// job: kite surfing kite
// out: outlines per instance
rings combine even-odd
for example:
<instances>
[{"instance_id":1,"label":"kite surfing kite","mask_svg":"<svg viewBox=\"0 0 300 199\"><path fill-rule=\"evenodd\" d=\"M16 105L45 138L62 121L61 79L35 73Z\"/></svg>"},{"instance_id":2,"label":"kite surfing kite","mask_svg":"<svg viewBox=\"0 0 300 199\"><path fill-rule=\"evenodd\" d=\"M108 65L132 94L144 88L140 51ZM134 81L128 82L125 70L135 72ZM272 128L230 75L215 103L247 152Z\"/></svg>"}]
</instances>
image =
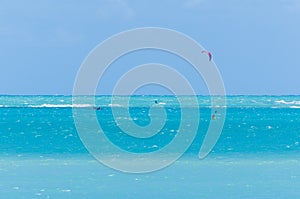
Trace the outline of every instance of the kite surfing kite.
<instances>
[{"instance_id":1,"label":"kite surfing kite","mask_svg":"<svg viewBox=\"0 0 300 199\"><path fill-rule=\"evenodd\" d=\"M209 59L210 62L212 58L212 56L210 52L206 50L202 50L201 53L204 53L208 55Z\"/></svg>"}]
</instances>

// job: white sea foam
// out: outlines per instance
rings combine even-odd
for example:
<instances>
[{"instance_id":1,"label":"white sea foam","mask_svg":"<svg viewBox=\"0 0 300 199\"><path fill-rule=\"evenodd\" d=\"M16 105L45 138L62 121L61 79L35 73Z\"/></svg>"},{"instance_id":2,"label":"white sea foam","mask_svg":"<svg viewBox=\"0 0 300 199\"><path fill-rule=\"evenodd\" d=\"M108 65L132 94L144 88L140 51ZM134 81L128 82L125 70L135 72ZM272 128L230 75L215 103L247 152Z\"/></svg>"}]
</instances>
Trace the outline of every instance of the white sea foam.
<instances>
[{"instance_id":1,"label":"white sea foam","mask_svg":"<svg viewBox=\"0 0 300 199\"><path fill-rule=\"evenodd\" d=\"M76 107L80 108L89 107L93 107L92 105L88 104L43 104L41 105L30 105L27 107L36 108L69 108Z\"/></svg>"},{"instance_id":2,"label":"white sea foam","mask_svg":"<svg viewBox=\"0 0 300 199\"><path fill-rule=\"evenodd\" d=\"M271 106L270 108L274 109L278 108L282 108L278 106Z\"/></svg>"},{"instance_id":3,"label":"white sea foam","mask_svg":"<svg viewBox=\"0 0 300 199\"><path fill-rule=\"evenodd\" d=\"M121 107L121 105L119 104L108 104L109 107Z\"/></svg>"},{"instance_id":4,"label":"white sea foam","mask_svg":"<svg viewBox=\"0 0 300 199\"><path fill-rule=\"evenodd\" d=\"M300 106L289 106L289 108L293 108L296 109L300 108Z\"/></svg>"},{"instance_id":5,"label":"white sea foam","mask_svg":"<svg viewBox=\"0 0 300 199\"><path fill-rule=\"evenodd\" d=\"M295 105L300 105L300 101L288 101L282 100L278 100L274 102L284 104L290 105L292 104Z\"/></svg>"}]
</instances>

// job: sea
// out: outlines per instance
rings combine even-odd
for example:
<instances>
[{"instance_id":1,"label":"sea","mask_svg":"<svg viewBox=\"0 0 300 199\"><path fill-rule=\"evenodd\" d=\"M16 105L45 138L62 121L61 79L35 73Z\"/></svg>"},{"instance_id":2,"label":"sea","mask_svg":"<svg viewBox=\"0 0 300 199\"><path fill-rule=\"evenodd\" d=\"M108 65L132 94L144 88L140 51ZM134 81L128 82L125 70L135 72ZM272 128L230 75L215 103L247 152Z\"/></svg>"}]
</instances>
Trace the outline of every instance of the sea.
<instances>
[{"instance_id":1,"label":"sea","mask_svg":"<svg viewBox=\"0 0 300 199\"><path fill-rule=\"evenodd\" d=\"M180 96L185 99L181 102L177 96L142 95L138 96L130 96L130 103L122 103L123 96L96 96L93 104L75 104L71 96L53 95L34 96L0 95L0 198L6 199L15 198L139 198L164 198L251 199L300 198L300 96L248 96L244 95L226 96L226 106L220 108L226 111L226 115L219 116L211 104L211 96L196 96L198 104L189 99L195 96ZM101 157L112 158L110 150L95 138L93 142L98 149L97 155L87 144L83 134L89 132L89 125L85 125L86 132L80 132L74 118L74 109L83 109L95 115L99 125L106 141L119 149L131 155L150 154L160 151L172 144L179 133L180 124L183 119L183 109L191 111L186 120L191 121L199 117L199 124L196 132L189 128L189 123L185 122L184 133L195 135L186 148L172 163L157 169L135 173L113 167L101 160ZM149 117L150 109L158 105L167 113L162 128L153 136L140 138L129 135L121 129L117 121L132 122L139 126L146 126L153 120L157 121L163 116L153 114ZM220 136L206 158L199 159L199 152L210 125L221 117L225 118ZM153 157L153 164L164 161L175 150ZM117 165L132 168L141 164L132 159L123 158L124 165ZM127 110L129 114L118 118L113 114L113 110ZM145 167L151 165L152 161L145 161ZM118 154L113 154L114 161L118 161ZM118 98L118 103L111 103L114 97ZM192 114L196 108L199 114Z\"/></svg>"}]
</instances>

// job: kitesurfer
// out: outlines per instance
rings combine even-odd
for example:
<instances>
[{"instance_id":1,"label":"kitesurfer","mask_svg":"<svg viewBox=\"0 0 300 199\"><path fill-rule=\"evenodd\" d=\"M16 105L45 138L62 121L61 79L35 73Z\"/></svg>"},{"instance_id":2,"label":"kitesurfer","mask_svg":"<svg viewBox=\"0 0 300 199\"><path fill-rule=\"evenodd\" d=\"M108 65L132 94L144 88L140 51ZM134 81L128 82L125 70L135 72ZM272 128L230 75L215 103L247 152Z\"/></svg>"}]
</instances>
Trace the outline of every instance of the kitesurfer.
<instances>
[{"instance_id":1,"label":"kitesurfer","mask_svg":"<svg viewBox=\"0 0 300 199\"><path fill-rule=\"evenodd\" d=\"M216 115L217 111L215 111L213 115L212 113L212 120L216 120Z\"/></svg>"},{"instance_id":2,"label":"kitesurfer","mask_svg":"<svg viewBox=\"0 0 300 199\"><path fill-rule=\"evenodd\" d=\"M99 106L97 107L93 107L94 110L101 110L101 107Z\"/></svg>"}]
</instances>

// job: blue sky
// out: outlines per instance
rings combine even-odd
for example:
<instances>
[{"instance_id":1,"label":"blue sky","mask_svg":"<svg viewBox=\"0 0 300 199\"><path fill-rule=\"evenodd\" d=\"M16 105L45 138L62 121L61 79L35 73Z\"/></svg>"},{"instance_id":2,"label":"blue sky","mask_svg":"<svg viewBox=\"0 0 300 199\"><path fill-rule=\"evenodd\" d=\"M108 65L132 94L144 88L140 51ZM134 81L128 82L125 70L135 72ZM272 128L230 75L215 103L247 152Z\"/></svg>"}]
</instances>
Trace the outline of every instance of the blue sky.
<instances>
[{"instance_id":1,"label":"blue sky","mask_svg":"<svg viewBox=\"0 0 300 199\"><path fill-rule=\"evenodd\" d=\"M152 26L174 29L190 36L212 52L214 60L220 70L228 94L300 94L300 38L300 0L244 0L189 0L145 1L131 0L71 1L35 1L31 0L25 1L1 0L0 8L0 94L71 94L77 71L87 55L97 44L116 33L133 28ZM146 56L137 56L140 63L149 61ZM107 84L114 84L108 80ZM161 59L170 59L167 56Z\"/></svg>"}]
</instances>

